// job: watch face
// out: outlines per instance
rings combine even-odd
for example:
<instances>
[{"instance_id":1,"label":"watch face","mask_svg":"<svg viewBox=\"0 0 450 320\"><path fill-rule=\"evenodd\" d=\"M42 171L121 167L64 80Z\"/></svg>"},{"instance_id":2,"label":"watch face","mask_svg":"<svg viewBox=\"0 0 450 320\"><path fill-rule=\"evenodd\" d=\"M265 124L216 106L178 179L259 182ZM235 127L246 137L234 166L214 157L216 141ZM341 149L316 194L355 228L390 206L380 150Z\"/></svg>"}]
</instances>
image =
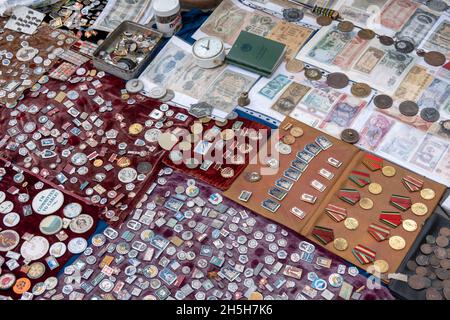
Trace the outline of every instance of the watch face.
<instances>
[{"instance_id":1,"label":"watch face","mask_svg":"<svg viewBox=\"0 0 450 320\"><path fill-rule=\"evenodd\" d=\"M207 38L203 38L196 41L193 47L193 51L196 56L202 59L206 59L214 57L221 53L223 49L223 44L221 40L217 38L209 37L205 37Z\"/></svg>"}]
</instances>

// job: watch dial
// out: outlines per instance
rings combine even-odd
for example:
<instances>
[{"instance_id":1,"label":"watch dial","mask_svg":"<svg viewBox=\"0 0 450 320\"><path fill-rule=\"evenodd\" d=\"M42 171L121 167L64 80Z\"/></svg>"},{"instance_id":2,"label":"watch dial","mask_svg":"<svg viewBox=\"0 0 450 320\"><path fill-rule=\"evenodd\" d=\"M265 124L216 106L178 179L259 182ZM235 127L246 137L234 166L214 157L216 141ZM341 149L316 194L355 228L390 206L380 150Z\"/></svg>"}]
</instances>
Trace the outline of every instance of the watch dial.
<instances>
[{"instance_id":1,"label":"watch dial","mask_svg":"<svg viewBox=\"0 0 450 320\"><path fill-rule=\"evenodd\" d=\"M220 39L207 37L208 38L202 38L195 42L194 47L194 53L200 58L205 59L214 57L219 54L222 50L223 49L223 45L221 41L219 40Z\"/></svg>"}]
</instances>

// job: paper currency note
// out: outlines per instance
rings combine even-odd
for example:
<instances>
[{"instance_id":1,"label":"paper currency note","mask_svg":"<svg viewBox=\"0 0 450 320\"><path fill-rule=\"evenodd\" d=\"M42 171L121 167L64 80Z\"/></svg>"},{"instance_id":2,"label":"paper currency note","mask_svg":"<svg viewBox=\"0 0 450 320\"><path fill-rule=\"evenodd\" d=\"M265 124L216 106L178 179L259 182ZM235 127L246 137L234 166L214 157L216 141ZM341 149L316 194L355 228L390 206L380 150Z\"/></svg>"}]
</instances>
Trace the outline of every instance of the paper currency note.
<instances>
[{"instance_id":1,"label":"paper currency note","mask_svg":"<svg viewBox=\"0 0 450 320\"><path fill-rule=\"evenodd\" d=\"M393 119L385 115L375 112L373 112L365 124L363 128L360 133L360 140L359 145L369 150L376 150L386 135L392 127L395 122Z\"/></svg>"},{"instance_id":2,"label":"paper currency note","mask_svg":"<svg viewBox=\"0 0 450 320\"><path fill-rule=\"evenodd\" d=\"M437 21L438 17L430 12L418 8L411 17L399 32L395 35L397 39L401 40L405 40L409 41L417 46L419 45L433 26L436 21Z\"/></svg>"},{"instance_id":3,"label":"paper currency note","mask_svg":"<svg viewBox=\"0 0 450 320\"><path fill-rule=\"evenodd\" d=\"M94 23L93 28L96 29L105 31L110 32L116 28L120 23L127 20L135 22L142 22L141 20L145 15L148 21L151 17L148 13L152 11L152 4L151 0L112 0L114 1L109 1L107 5L99 16Z\"/></svg>"},{"instance_id":4,"label":"paper currency note","mask_svg":"<svg viewBox=\"0 0 450 320\"><path fill-rule=\"evenodd\" d=\"M405 162L409 159L413 152L418 146L425 136L425 132L417 129L409 125L397 122L393 127L388 133L385 138L382 142L378 150L378 151L386 154L399 161L403 161Z\"/></svg>"},{"instance_id":5,"label":"paper currency note","mask_svg":"<svg viewBox=\"0 0 450 320\"><path fill-rule=\"evenodd\" d=\"M385 56L385 52L381 49L375 47L369 46L359 58L356 62L352 68L354 70L363 73L367 75L371 74L377 65L381 62L383 57Z\"/></svg>"},{"instance_id":6,"label":"paper currency note","mask_svg":"<svg viewBox=\"0 0 450 320\"><path fill-rule=\"evenodd\" d=\"M355 36L356 32L351 32L345 33L338 31L336 27L331 27L328 32L315 43L311 49L307 52L306 56L318 62L325 64L331 64L335 58L343 49L350 40Z\"/></svg>"},{"instance_id":7,"label":"paper currency note","mask_svg":"<svg viewBox=\"0 0 450 320\"><path fill-rule=\"evenodd\" d=\"M278 112L283 113L281 114L289 115L292 110L296 107L300 100L310 89L310 87L305 86L296 82L292 82L286 89L278 99L272 106L271 108Z\"/></svg>"},{"instance_id":8,"label":"paper currency note","mask_svg":"<svg viewBox=\"0 0 450 320\"><path fill-rule=\"evenodd\" d=\"M442 158L438 164L438 165L435 170L435 173L439 174L440 176L441 177L449 182L450 182L450 150L448 150Z\"/></svg>"},{"instance_id":9,"label":"paper currency note","mask_svg":"<svg viewBox=\"0 0 450 320\"><path fill-rule=\"evenodd\" d=\"M352 21L354 23L360 26L367 26L371 17L371 14L355 7L344 5L340 7L339 11L339 15L346 20Z\"/></svg>"},{"instance_id":10,"label":"paper currency note","mask_svg":"<svg viewBox=\"0 0 450 320\"><path fill-rule=\"evenodd\" d=\"M249 13L235 5L229 0L225 0L216 8L200 29L201 31L210 36L216 36L226 43L231 45L237 37L244 24L246 18Z\"/></svg>"},{"instance_id":11,"label":"paper currency note","mask_svg":"<svg viewBox=\"0 0 450 320\"><path fill-rule=\"evenodd\" d=\"M442 16L437 23L436 27L430 33L424 41L420 47L426 51L437 51L442 53L447 56L448 60L450 57L450 18L446 16Z\"/></svg>"},{"instance_id":12,"label":"paper currency note","mask_svg":"<svg viewBox=\"0 0 450 320\"><path fill-rule=\"evenodd\" d=\"M269 34L271 30L275 27L278 19L276 19L272 16L265 14L255 13L247 16L244 25L243 30L265 37Z\"/></svg>"},{"instance_id":13,"label":"paper currency note","mask_svg":"<svg viewBox=\"0 0 450 320\"><path fill-rule=\"evenodd\" d=\"M342 51L334 58L333 64L339 66L341 69L346 70L350 68L351 66L361 54L368 45L369 41L363 39L357 36L350 40Z\"/></svg>"},{"instance_id":14,"label":"paper currency note","mask_svg":"<svg viewBox=\"0 0 450 320\"><path fill-rule=\"evenodd\" d=\"M301 100L297 108L309 113L323 120L328 114L335 103L343 94L337 91L333 90L326 91L320 89L314 88L307 93Z\"/></svg>"},{"instance_id":15,"label":"paper currency note","mask_svg":"<svg viewBox=\"0 0 450 320\"><path fill-rule=\"evenodd\" d=\"M184 50L173 43L169 42L160 52L157 56L150 64L142 74L141 77L145 79L150 82L160 86L166 86L169 82L172 76L184 63L191 55L190 53Z\"/></svg>"},{"instance_id":16,"label":"paper currency note","mask_svg":"<svg viewBox=\"0 0 450 320\"><path fill-rule=\"evenodd\" d=\"M312 29L283 21L279 21L266 37L268 38L277 41L286 45L287 50L285 56L286 60L289 60L295 57L295 56L299 50L308 39L313 31Z\"/></svg>"},{"instance_id":17,"label":"paper currency note","mask_svg":"<svg viewBox=\"0 0 450 320\"><path fill-rule=\"evenodd\" d=\"M392 30L397 31L405 24L414 12L419 6L419 4L415 2L408 0L392 0L385 6L380 14L380 24L385 27Z\"/></svg>"},{"instance_id":18,"label":"paper currency note","mask_svg":"<svg viewBox=\"0 0 450 320\"><path fill-rule=\"evenodd\" d=\"M440 160L443 156L449 147L449 143L433 135L427 134L415 153L411 158L410 163L415 165L427 171L432 172L436 167Z\"/></svg>"},{"instance_id":19,"label":"paper currency note","mask_svg":"<svg viewBox=\"0 0 450 320\"><path fill-rule=\"evenodd\" d=\"M422 93L425 89L430 84L434 77L429 73L425 67L418 65L414 65L400 84L393 97L398 100L406 100L417 101Z\"/></svg>"},{"instance_id":20,"label":"paper currency note","mask_svg":"<svg viewBox=\"0 0 450 320\"><path fill-rule=\"evenodd\" d=\"M214 81L207 90L200 100L210 104L215 108L226 113L230 112L236 107L238 98L242 92L248 92L251 87L258 78L252 76L240 73L226 68Z\"/></svg>"},{"instance_id":21,"label":"paper currency note","mask_svg":"<svg viewBox=\"0 0 450 320\"><path fill-rule=\"evenodd\" d=\"M368 26L371 21L380 14L383 7L388 0L345 0L341 5L339 9L340 16L357 24L362 27Z\"/></svg>"},{"instance_id":22,"label":"paper currency note","mask_svg":"<svg viewBox=\"0 0 450 320\"><path fill-rule=\"evenodd\" d=\"M288 77L282 74L279 74L273 79L268 82L265 86L260 89L259 93L264 96L270 99L273 99L281 90L285 88L285 86L289 84L291 81Z\"/></svg>"},{"instance_id":23,"label":"paper currency note","mask_svg":"<svg viewBox=\"0 0 450 320\"><path fill-rule=\"evenodd\" d=\"M330 134L336 136L340 134L343 129L351 127L351 125L361 110L366 104L364 100L351 96L346 95L342 95L339 99L335 104L332 109L324 120L319 126L320 129L325 131Z\"/></svg>"},{"instance_id":24,"label":"paper currency note","mask_svg":"<svg viewBox=\"0 0 450 320\"><path fill-rule=\"evenodd\" d=\"M438 110L445 106L446 101L450 99L450 84L442 80L435 78L422 94L420 98L417 102L420 108L434 108Z\"/></svg>"},{"instance_id":25,"label":"paper currency note","mask_svg":"<svg viewBox=\"0 0 450 320\"><path fill-rule=\"evenodd\" d=\"M439 120L438 122L434 122L429 128L427 132L428 134L441 137L442 138L447 141L450 141L450 134L443 130L441 125ZM450 100L449 103L450 105Z\"/></svg>"}]
</instances>

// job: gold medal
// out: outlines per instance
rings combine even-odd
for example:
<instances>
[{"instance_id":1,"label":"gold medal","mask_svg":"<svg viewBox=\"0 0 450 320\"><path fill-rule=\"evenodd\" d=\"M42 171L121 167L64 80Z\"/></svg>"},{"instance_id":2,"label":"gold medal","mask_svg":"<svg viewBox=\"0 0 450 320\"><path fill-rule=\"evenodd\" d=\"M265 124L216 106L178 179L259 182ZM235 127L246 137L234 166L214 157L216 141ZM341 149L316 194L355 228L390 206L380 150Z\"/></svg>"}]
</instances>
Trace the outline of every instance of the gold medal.
<instances>
[{"instance_id":1,"label":"gold medal","mask_svg":"<svg viewBox=\"0 0 450 320\"><path fill-rule=\"evenodd\" d=\"M210 117L203 117L199 119L198 120L202 123L208 123L212 120L211 119Z\"/></svg>"},{"instance_id":2,"label":"gold medal","mask_svg":"<svg viewBox=\"0 0 450 320\"><path fill-rule=\"evenodd\" d=\"M300 72L304 69L304 65L301 61L294 58L288 61L285 66L286 70L291 73L296 73Z\"/></svg>"},{"instance_id":3,"label":"gold medal","mask_svg":"<svg viewBox=\"0 0 450 320\"><path fill-rule=\"evenodd\" d=\"M407 219L402 222L402 227L407 231L412 232L416 230L417 230L417 224L414 220L410 219Z\"/></svg>"},{"instance_id":4,"label":"gold medal","mask_svg":"<svg viewBox=\"0 0 450 320\"><path fill-rule=\"evenodd\" d=\"M296 137L301 137L303 134L303 132L302 128L295 126L290 129L290 133L293 137L298 138Z\"/></svg>"},{"instance_id":5,"label":"gold medal","mask_svg":"<svg viewBox=\"0 0 450 320\"><path fill-rule=\"evenodd\" d=\"M350 217L348 218L346 218L344 222L345 227L350 230L356 230L359 225L359 223L357 219Z\"/></svg>"},{"instance_id":6,"label":"gold medal","mask_svg":"<svg viewBox=\"0 0 450 320\"><path fill-rule=\"evenodd\" d=\"M382 168L382 172L384 176L389 177L393 177L396 173L396 169L394 167L390 166L385 166Z\"/></svg>"},{"instance_id":7,"label":"gold medal","mask_svg":"<svg viewBox=\"0 0 450 320\"><path fill-rule=\"evenodd\" d=\"M103 160L99 159L95 159L93 163L94 167L101 167L103 164Z\"/></svg>"},{"instance_id":8,"label":"gold medal","mask_svg":"<svg viewBox=\"0 0 450 320\"><path fill-rule=\"evenodd\" d=\"M142 132L143 128L143 126L142 125L138 123L134 123L133 125L132 123L128 129L129 134L133 135L137 135Z\"/></svg>"},{"instance_id":9,"label":"gold medal","mask_svg":"<svg viewBox=\"0 0 450 320\"><path fill-rule=\"evenodd\" d=\"M127 167L131 164L131 162L129 158L125 157L122 157L117 160L117 165L122 168Z\"/></svg>"},{"instance_id":10,"label":"gold medal","mask_svg":"<svg viewBox=\"0 0 450 320\"><path fill-rule=\"evenodd\" d=\"M282 140L283 140L284 143L290 145L294 143L295 141L295 137L289 134L288 134L284 136Z\"/></svg>"},{"instance_id":11,"label":"gold medal","mask_svg":"<svg viewBox=\"0 0 450 320\"><path fill-rule=\"evenodd\" d=\"M401 250L405 248L406 244L405 240L401 237L399 236L393 236L389 238L389 244L392 249L397 250Z\"/></svg>"},{"instance_id":12,"label":"gold medal","mask_svg":"<svg viewBox=\"0 0 450 320\"><path fill-rule=\"evenodd\" d=\"M368 198L361 198L361 200L359 202L360 207L366 210L368 210L372 209L374 204L372 200Z\"/></svg>"},{"instance_id":13,"label":"gold medal","mask_svg":"<svg viewBox=\"0 0 450 320\"><path fill-rule=\"evenodd\" d=\"M416 215L418 216L422 216L427 214L428 213L428 209L426 205L422 203L414 203L411 207L412 212Z\"/></svg>"},{"instance_id":14,"label":"gold medal","mask_svg":"<svg viewBox=\"0 0 450 320\"><path fill-rule=\"evenodd\" d=\"M376 260L374 263L375 270L376 270L381 273L385 273L387 272L389 268L389 264L384 260Z\"/></svg>"},{"instance_id":15,"label":"gold medal","mask_svg":"<svg viewBox=\"0 0 450 320\"><path fill-rule=\"evenodd\" d=\"M342 238L336 238L333 243L335 248L340 251L345 251L348 247L348 243L346 239Z\"/></svg>"},{"instance_id":16,"label":"gold medal","mask_svg":"<svg viewBox=\"0 0 450 320\"><path fill-rule=\"evenodd\" d=\"M429 188L424 188L426 189L422 189L420 192L421 197L425 200L431 200L435 198L435 191Z\"/></svg>"},{"instance_id":17,"label":"gold medal","mask_svg":"<svg viewBox=\"0 0 450 320\"><path fill-rule=\"evenodd\" d=\"M382 186L378 183L372 182L374 183L370 183L368 187L369 192L375 195L377 195L381 193L382 191Z\"/></svg>"}]
</instances>

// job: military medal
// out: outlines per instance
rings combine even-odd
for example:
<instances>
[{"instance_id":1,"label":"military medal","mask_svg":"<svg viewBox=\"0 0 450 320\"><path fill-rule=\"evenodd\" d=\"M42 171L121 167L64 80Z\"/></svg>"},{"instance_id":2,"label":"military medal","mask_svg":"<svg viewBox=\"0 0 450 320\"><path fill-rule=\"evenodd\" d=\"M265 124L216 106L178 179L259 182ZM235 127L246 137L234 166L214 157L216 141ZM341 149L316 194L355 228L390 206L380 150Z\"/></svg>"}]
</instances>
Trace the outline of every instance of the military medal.
<instances>
[{"instance_id":1,"label":"military medal","mask_svg":"<svg viewBox=\"0 0 450 320\"><path fill-rule=\"evenodd\" d=\"M329 243L334 240L334 234L333 229L328 228L319 226L315 226L312 232L312 234L318 241L324 245L328 244Z\"/></svg>"},{"instance_id":2,"label":"military medal","mask_svg":"<svg viewBox=\"0 0 450 320\"><path fill-rule=\"evenodd\" d=\"M381 169L383 166L383 159L375 156L371 154L366 154L363 159L362 162L366 167L372 171L375 171Z\"/></svg>"},{"instance_id":3,"label":"military medal","mask_svg":"<svg viewBox=\"0 0 450 320\"><path fill-rule=\"evenodd\" d=\"M382 214L380 214L379 219L382 222L393 228L395 228L399 226L402 222L402 218L400 212L386 211L382 211Z\"/></svg>"},{"instance_id":4,"label":"military medal","mask_svg":"<svg viewBox=\"0 0 450 320\"><path fill-rule=\"evenodd\" d=\"M373 223L369 225L368 230L369 234L371 234L378 242L383 241L387 239L390 233L390 230L387 228L383 226Z\"/></svg>"},{"instance_id":5,"label":"military medal","mask_svg":"<svg viewBox=\"0 0 450 320\"><path fill-rule=\"evenodd\" d=\"M352 205L356 204L360 199L360 195L358 191L354 189L342 188L338 193L338 198Z\"/></svg>"},{"instance_id":6,"label":"military medal","mask_svg":"<svg viewBox=\"0 0 450 320\"><path fill-rule=\"evenodd\" d=\"M415 192L421 190L423 186L424 181L413 177L409 175L403 178L402 177L402 182L405 186L410 192Z\"/></svg>"},{"instance_id":7,"label":"military medal","mask_svg":"<svg viewBox=\"0 0 450 320\"><path fill-rule=\"evenodd\" d=\"M356 247L352 249L352 252L356 258L360 263L364 265L375 261L376 251L373 250L366 246L360 244L356 246Z\"/></svg>"},{"instance_id":8,"label":"military medal","mask_svg":"<svg viewBox=\"0 0 450 320\"><path fill-rule=\"evenodd\" d=\"M390 204L402 211L404 211L408 210L411 206L411 198L409 197L393 194L390 199Z\"/></svg>"},{"instance_id":9,"label":"military medal","mask_svg":"<svg viewBox=\"0 0 450 320\"><path fill-rule=\"evenodd\" d=\"M363 187L370 183L370 175L366 173L359 171L354 170L350 172L352 173L351 174L348 178L360 187Z\"/></svg>"},{"instance_id":10,"label":"military medal","mask_svg":"<svg viewBox=\"0 0 450 320\"><path fill-rule=\"evenodd\" d=\"M326 208L325 209L326 212L330 218L337 222L343 221L347 216L347 210L344 208L342 208L332 204L328 204Z\"/></svg>"}]
</instances>

